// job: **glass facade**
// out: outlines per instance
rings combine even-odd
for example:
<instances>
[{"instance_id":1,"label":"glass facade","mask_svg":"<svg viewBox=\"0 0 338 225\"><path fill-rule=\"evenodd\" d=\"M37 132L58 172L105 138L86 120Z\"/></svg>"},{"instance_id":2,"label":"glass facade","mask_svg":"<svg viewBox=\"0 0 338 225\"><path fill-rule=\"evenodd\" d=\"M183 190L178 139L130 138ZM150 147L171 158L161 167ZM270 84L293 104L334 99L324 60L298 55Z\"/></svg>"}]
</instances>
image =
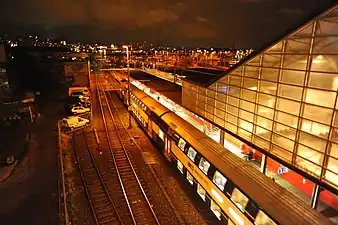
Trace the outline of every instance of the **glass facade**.
<instances>
[{"instance_id":1,"label":"glass facade","mask_svg":"<svg viewBox=\"0 0 338 225\"><path fill-rule=\"evenodd\" d=\"M337 101L338 79L338 9L333 9L312 21L237 67L208 87L202 87L183 81L183 105L197 114L234 133L277 156L287 163L291 164L338 189L338 105Z\"/></svg>"}]
</instances>

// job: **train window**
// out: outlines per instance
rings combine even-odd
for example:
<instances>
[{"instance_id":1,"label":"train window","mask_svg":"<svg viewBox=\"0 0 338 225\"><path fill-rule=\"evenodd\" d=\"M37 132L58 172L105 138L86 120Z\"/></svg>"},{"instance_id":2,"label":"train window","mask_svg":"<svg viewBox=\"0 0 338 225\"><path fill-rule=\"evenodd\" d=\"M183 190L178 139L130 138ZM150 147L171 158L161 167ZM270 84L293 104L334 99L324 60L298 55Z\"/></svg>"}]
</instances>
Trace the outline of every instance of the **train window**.
<instances>
[{"instance_id":1,"label":"train window","mask_svg":"<svg viewBox=\"0 0 338 225\"><path fill-rule=\"evenodd\" d=\"M163 141L164 139L164 133L159 127L159 136Z\"/></svg>"},{"instance_id":2,"label":"train window","mask_svg":"<svg viewBox=\"0 0 338 225\"><path fill-rule=\"evenodd\" d=\"M213 178L213 181L223 192L225 184L227 180L222 174L217 171L216 171Z\"/></svg>"},{"instance_id":3,"label":"train window","mask_svg":"<svg viewBox=\"0 0 338 225\"><path fill-rule=\"evenodd\" d=\"M255 220L255 224L260 225L276 225L276 223L269 218L264 212L260 210L257 215L256 219Z\"/></svg>"},{"instance_id":4,"label":"train window","mask_svg":"<svg viewBox=\"0 0 338 225\"><path fill-rule=\"evenodd\" d=\"M186 141L181 138L180 138L178 143L178 147L184 152L184 148L186 144Z\"/></svg>"},{"instance_id":5,"label":"train window","mask_svg":"<svg viewBox=\"0 0 338 225\"><path fill-rule=\"evenodd\" d=\"M210 166L210 163L202 157L199 164L199 168L206 174L208 173L208 170Z\"/></svg>"},{"instance_id":6,"label":"train window","mask_svg":"<svg viewBox=\"0 0 338 225\"><path fill-rule=\"evenodd\" d=\"M221 219L221 210L219 206L212 200L211 199L211 203L210 208L212 211L216 216L220 221Z\"/></svg>"},{"instance_id":7,"label":"train window","mask_svg":"<svg viewBox=\"0 0 338 225\"><path fill-rule=\"evenodd\" d=\"M186 177L190 184L193 185L193 177L187 170L187 174Z\"/></svg>"},{"instance_id":8,"label":"train window","mask_svg":"<svg viewBox=\"0 0 338 225\"><path fill-rule=\"evenodd\" d=\"M193 162L195 158L197 153L192 147L189 147L188 153L187 154L189 158L190 158Z\"/></svg>"},{"instance_id":9,"label":"train window","mask_svg":"<svg viewBox=\"0 0 338 225\"><path fill-rule=\"evenodd\" d=\"M177 167L179 171L183 174L183 163L182 165L181 161L177 160Z\"/></svg>"},{"instance_id":10,"label":"train window","mask_svg":"<svg viewBox=\"0 0 338 225\"><path fill-rule=\"evenodd\" d=\"M231 198L242 211L244 211L245 208L248 202L248 198L240 191L236 188L235 188L232 193Z\"/></svg>"},{"instance_id":11,"label":"train window","mask_svg":"<svg viewBox=\"0 0 338 225\"><path fill-rule=\"evenodd\" d=\"M197 192L204 201L206 201L206 192L202 186L198 183L197 186Z\"/></svg>"}]
</instances>

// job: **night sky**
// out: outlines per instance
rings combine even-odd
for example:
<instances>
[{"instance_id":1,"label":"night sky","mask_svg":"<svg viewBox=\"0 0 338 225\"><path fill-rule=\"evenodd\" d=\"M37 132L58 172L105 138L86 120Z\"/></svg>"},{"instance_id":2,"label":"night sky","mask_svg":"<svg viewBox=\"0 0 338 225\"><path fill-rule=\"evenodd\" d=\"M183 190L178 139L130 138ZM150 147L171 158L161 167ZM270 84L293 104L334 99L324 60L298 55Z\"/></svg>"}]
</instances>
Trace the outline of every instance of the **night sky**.
<instances>
[{"instance_id":1,"label":"night sky","mask_svg":"<svg viewBox=\"0 0 338 225\"><path fill-rule=\"evenodd\" d=\"M337 1L338 0L55 0L51 1L45 0L2 0L0 6L0 32L17 35L28 32L66 39L73 42L78 41L88 42L99 41L103 43L117 43L141 40L151 41L158 44L193 47L232 47L234 43L236 47L258 47L283 33L289 28L298 24L312 13Z\"/></svg>"}]
</instances>

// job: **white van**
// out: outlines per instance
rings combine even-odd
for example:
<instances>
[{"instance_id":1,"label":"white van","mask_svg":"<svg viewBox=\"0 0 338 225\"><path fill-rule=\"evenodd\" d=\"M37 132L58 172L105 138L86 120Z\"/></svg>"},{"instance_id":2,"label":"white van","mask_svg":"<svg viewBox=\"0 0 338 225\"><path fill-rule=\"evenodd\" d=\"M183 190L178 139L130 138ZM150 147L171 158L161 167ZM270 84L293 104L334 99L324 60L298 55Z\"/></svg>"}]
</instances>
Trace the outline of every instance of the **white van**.
<instances>
[{"instance_id":1,"label":"white van","mask_svg":"<svg viewBox=\"0 0 338 225\"><path fill-rule=\"evenodd\" d=\"M66 128L70 128L71 130L77 128L82 127L88 125L90 121L87 119L76 116L69 116L71 117L64 118L62 121L62 126Z\"/></svg>"}]
</instances>

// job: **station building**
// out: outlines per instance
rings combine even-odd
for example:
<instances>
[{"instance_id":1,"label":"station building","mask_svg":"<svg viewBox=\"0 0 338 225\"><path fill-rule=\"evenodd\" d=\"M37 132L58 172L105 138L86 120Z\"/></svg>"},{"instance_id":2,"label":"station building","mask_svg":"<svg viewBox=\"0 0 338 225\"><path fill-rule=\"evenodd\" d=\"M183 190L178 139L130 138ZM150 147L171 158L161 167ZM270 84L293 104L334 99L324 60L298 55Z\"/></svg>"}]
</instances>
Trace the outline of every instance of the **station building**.
<instances>
[{"instance_id":1,"label":"station building","mask_svg":"<svg viewBox=\"0 0 338 225\"><path fill-rule=\"evenodd\" d=\"M211 136L235 154L243 158L249 152L253 152L253 160L249 161L259 170L324 214L336 222L338 214L338 77L338 5L314 18L278 40L270 44L232 68L224 74L211 81L198 84L184 79L182 86L182 105L203 119Z\"/></svg>"}]
</instances>

